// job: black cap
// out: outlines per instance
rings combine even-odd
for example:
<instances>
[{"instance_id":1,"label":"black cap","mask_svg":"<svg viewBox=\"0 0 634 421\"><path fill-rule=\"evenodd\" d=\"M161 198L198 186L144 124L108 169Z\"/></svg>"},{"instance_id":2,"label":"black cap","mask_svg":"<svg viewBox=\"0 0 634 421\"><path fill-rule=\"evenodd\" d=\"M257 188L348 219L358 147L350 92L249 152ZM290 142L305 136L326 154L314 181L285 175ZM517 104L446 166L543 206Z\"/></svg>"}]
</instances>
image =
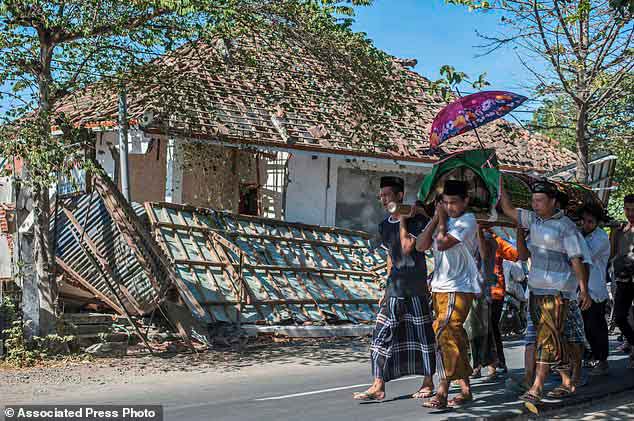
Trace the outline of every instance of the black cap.
<instances>
[{"instance_id":1,"label":"black cap","mask_svg":"<svg viewBox=\"0 0 634 421\"><path fill-rule=\"evenodd\" d=\"M607 216L603 208L597 204L590 203L583 206L579 212L580 216L586 213L591 215L599 222L607 220Z\"/></svg>"},{"instance_id":2,"label":"black cap","mask_svg":"<svg viewBox=\"0 0 634 421\"><path fill-rule=\"evenodd\" d=\"M465 198L467 195L468 188L466 182L458 180L446 180L443 187L443 194L450 196L459 196Z\"/></svg>"},{"instance_id":3,"label":"black cap","mask_svg":"<svg viewBox=\"0 0 634 421\"><path fill-rule=\"evenodd\" d=\"M404 181L402 178L394 176L385 176L380 179L380 188L389 187L391 187L396 190L402 192L404 191Z\"/></svg>"},{"instance_id":4,"label":"black cap","mask_svg":"<svg viewBox=\"0 0 634 421\"><path fill-rule=\"evenodd\" d=\"M550 182L546 181L538 181L532 185L531 190L532 194L539 193L543 193L548 195L549 197L554 198L561 199L560 192L554 184Z\"/></svg>"}]
</instances>

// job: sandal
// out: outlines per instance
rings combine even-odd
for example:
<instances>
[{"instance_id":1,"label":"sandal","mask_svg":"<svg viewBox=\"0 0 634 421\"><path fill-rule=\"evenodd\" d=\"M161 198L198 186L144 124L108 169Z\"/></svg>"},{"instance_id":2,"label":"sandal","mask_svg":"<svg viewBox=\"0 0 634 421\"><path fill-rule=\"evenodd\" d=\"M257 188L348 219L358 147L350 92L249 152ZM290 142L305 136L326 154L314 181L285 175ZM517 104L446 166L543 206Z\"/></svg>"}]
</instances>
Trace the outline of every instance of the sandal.
<instances>
[{"instance_id":1,"label":"sandal","mask_svg":"<svg viewBox=\"0 0 634 421\"><path fill-rule=\"evenodd\" d=\"M548 393L547 396L551 398L563 398L567 397L572 396L575 392L569 388L563 385L559 386Z\"/></svg>"},{"instance_id":2,"label":"sandal","mask_svg":"<svg viewBox=\"0 0 634 421\"><path fill-rule=\"evenodd\" d=\"M363 392L357 392L353 394L353 399L355 400L366 401L371 401L375 400L377 401L381 401L385 399L385 392L375 392L365 391Z\"/></svg>"},{"instance_id":3,"label":"sandal","mask_svg":"<svg viewBox=\"0 0 634 421\"><path fill-rule=\"evenodd\" d=\"M525 405L532 413L537 414L539 413L538 405L541 403L541 397L537 395L533 394L529 392L525 393L518 398L525 403Z\"/></svg>"},{"instance_id":4,"label":"sandal","mask_svg":"<svg viewBox=\"0 0 634 421\"><path fill-rule=\"evenodd\" d=\"M412 397L414 399L425 399L430 398L434 396L433 386L422 386L420 390L413 394Z\"/></svg>"},{"instance_id":5,"label":"sandal","mask_svg":"<svg viewBox=\"0 0 634 421\"><path fill-rule=\"evenodd\" d=\"M430 400L423 403L422 406L426 408L435 409L446 409L447 407L447 402L446 398L441 398L437 396L439 395L434 395Z\"/></svg>"},{"instance_id":6,"label":"sandal","mask_svg":"<svg viewBox=\"0 0 634 421\"><path fill-rule=\"evenodd\" d=\"M470 402L473 401L473 396L470 394L465 396L462 393L452 399L448 402L448 405L454 407L458 407Z\"/></svg>"}]
</instances>

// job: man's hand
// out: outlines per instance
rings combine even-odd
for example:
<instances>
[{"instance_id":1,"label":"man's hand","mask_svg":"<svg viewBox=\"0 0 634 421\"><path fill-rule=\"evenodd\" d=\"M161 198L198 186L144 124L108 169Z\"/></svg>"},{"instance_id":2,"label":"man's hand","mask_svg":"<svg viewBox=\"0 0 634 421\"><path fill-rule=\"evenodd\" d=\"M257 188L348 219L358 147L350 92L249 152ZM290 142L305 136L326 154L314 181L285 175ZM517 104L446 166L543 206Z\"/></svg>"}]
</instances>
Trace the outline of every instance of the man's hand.
<instances>
[{"instance_id":1,"label":"man's hand","mask_svg":"<svg viewBox=\"0 0 634 421\"><path fill-rule=\"evenodd\" d=\"M587 290L583 290L579 292L578 296L578 300L580 309L584 311L590 308L592 304L592 300Z\"/></svg>"},{"instance_id":2,"label":"man's hand","mask_svg":"<svg viewBox=\"0 0 634 421\"><path fill-rule=\"evenodd\" d=\"M378 304L379 304L380 308L381 307L385 304L386 299L386 295L385 292L384 292L379 300Z\"/></svg>"}]
</instances>

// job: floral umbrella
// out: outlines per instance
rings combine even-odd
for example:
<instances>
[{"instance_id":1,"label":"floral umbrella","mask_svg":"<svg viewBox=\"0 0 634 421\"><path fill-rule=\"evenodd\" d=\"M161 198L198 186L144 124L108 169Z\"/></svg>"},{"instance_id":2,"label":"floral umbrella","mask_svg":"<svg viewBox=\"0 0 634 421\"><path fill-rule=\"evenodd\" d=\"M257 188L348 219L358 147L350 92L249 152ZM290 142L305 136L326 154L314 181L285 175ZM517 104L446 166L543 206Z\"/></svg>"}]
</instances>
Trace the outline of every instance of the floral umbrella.
<instances>
[{"instance_id":1,"label":"floral umbrella","mask_svg":"<svg viewBox=\"0 0 634 421\"><path fill-rule=\"evenodd\" d=\"M501 91L482 91L458 99L445 107L438 113L433 122L430 135L430 147L435 148L448 139L479 127L489 122L497 119L505 115L523 103L527 98L523 96L509 92Z\"/></svg>"}]
</instances>

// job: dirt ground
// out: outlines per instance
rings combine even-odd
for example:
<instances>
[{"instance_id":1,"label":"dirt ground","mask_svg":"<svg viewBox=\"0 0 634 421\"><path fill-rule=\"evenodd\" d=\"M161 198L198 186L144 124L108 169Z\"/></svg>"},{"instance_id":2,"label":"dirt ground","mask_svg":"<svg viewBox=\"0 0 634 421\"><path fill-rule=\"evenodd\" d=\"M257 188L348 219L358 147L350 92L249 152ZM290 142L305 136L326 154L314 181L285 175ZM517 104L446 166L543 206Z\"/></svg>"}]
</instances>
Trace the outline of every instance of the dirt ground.
<instances>
[{"instance_id":1,"label":"dirt ground","mask_svg":"<svg viewBox=\"0 0 634 421\"><path fill-rule=\"evenodd\" d=\"M320 365L324 363L363 361L368 359L369 338L344 339L316 339L276 342L267 341L249 345L242 351L209 351L197 353L187 353L151 355L140 348L131 348L128 356L121 358L89 358L76 356L49 360L35 367L15 369L0 366L0 396L17 398L22 393L46 393L48 389L59 389L66 385L115 384L142 383L149 377L178 375L180 373L219 373L236 372L255 365L280 364L287 362L300 362L305 365Z\"/></svg>"}]
</instances>

